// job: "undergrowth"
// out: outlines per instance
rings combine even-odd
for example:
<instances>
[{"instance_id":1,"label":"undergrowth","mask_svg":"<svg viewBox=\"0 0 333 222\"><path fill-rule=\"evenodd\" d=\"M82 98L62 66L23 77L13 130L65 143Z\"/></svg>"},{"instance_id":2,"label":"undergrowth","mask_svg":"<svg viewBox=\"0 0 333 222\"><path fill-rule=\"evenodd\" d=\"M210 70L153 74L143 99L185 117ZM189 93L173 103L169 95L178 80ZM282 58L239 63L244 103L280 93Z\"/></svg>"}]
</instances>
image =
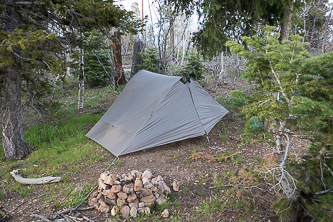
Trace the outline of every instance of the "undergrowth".
<instances>
[{"instance_id":1,"label":"undergrowth","mask_svg":"<svg viewBox=\"0 0 333 222\"><path fill-rule=\"evenodd\" d=\"M95 114L85 113L78 113L75 109L76 102L73 96L63 98L63 108L57 112L58 119L47 122L41 118L38 124L33 125L24 133L25 141L35 150L25 159L20 161L6 159L2 146L0 148L0 201L12 193L17 193L21 198L28 197L39 189L38 186L30 185L29 186L20 184L15 181L9 173L15 169L21 169L20 173L23 177L36 178L44 176L57 176L62 177L62 182L55 184L47 184L43 185L45 207L50 205L47 203L57 202L52 206L56 208L69 206L73 206L84 199L82 199L91 187L88 181L84 181L89 185L84 185L82 189L74 195L72 191L65 193L65 190L74 186L75 182L75 175L79 174L82 170L95 165L107 158L112 158L112 154L94 142L88 139L85 135L92 126L101 118L102 114L97 112ZM113 90L110 86L96 90L86 90L86 106L85 110L91 109L96 106L94 104L110 103L119 92ZM65 201L59 201L58 199L65 196L69 199ZM32 119L27 119L24 123L30 123ZM33 121L36 121L34 116Z\"/></svg>"}]
</instances>

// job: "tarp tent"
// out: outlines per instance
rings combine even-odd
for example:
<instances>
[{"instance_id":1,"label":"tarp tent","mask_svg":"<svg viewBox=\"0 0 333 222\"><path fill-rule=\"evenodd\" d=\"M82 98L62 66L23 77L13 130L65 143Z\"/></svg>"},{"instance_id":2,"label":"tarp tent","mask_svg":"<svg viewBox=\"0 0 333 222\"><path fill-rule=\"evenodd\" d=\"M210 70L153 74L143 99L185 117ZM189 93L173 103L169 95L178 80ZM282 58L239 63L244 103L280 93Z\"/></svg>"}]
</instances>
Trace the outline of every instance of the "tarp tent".
<instances>
[{"instance_id":1,"label":"tarp tent","mask_svg":"<svg viewBox=\"0 0 333 222\"><path fill-rule=\"evenodd\" d=\"M228 111L218 103L201 87L199 83L191 79L163 75L141 70L131 78L124 89L108 110L92 129L88 132L86 136L97 142L107 149L116 156L154 147L173 142L208 134L213 127Z\"/></svg>"}]
</instances>

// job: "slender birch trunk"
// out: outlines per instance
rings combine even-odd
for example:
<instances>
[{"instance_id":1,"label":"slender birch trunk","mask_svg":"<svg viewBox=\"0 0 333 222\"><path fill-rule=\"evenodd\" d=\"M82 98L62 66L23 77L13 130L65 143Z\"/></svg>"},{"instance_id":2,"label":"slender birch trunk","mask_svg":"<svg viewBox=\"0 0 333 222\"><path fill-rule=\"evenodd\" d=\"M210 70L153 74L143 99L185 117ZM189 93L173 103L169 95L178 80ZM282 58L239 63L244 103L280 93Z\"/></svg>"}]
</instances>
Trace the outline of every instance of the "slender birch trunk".
<instances>
[{"instance_id":1,"label":"slender birch trunk","mask_svg":"<svg viewBox=\"0 0 333 222\"><path fill-rule=\"evenodd\" d=\"M80 66L81 70L79 78L79 87L78 104L78 109L83 109L84 107L84 91L85 87L84 82L84 54L83 37L83 33L81 34L82 38L81 53Z\"/></svg>"}]
</instances>

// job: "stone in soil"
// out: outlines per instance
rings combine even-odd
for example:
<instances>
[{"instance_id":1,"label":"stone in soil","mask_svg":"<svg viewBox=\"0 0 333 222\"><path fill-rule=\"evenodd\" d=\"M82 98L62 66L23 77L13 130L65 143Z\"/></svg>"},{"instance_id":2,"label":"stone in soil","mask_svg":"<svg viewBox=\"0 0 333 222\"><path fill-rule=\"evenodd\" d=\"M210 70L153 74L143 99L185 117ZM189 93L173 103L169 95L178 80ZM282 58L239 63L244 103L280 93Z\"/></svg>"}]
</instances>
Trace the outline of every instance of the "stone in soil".
<instances>
[{"instance_id":1,"label":"stone in soil","mask_svg":"<svg viewBox=\"0 0 333 222\"><path fill-rule=\"evenodd\" d=\"M132 207L130 211L130 216L135 218L136 216L137 218L137 210L138 212L137 208L133 207Z\"/></svg>"},{"instance_id":2,"label":"stone in soil","mask_svg":"<svg viewBox=\"0 0 333 222\"><path fill-rule=\"evenodd\" d=\"M150 183L148 178L147 177L143 177L142 180L143 185L148 185Z\"/></svg>"},{"instance_id":3,"label":"stone in soil","mask_svg":"<svg viewBox=\"0 0 333 222\"><path fill-rule=\"evenodd\" d=\"M104 180L105 185L106 184L113 185L115 183L116 179L115 175L113 174L109 174L111 175L106 176Z\"/></svg>"},{"instance_id":4,"label":"stone in soil","mask_svg":"<svg viewBox=\"0 0 333 222\"><path fill-rule=\"evenodd\" d=\"M99 201L100 205L98 209L99 212L104 213L108 213L110 211L110 207L102 200L100 199Z\"/></svg>"},{"instance_id":5,"label":"stone in soil","mask_svg":"<svg viewBox=\"0 0 333 222\"><path fill-rule=\"evenodd\" d=\"M140 198L147 196L148 196L152 195L152 191L149 189L144 189L140 190L138 193L137 191L137 196Z\"/></svg>"},{"instance_id":6,"label":"stone in soil","mask_svg":"<svg viewBox=\"0 0 333 222\"><path fill-rule=\"evenodd\" d=\"M119 210L118 206L114 206L111 211L111 215L113 216L117 216L116 215L119 211Z\"/></svg>"},{"instance_id":7,"label":"stone in soil","mask_svg":"<svg viewBox=\"0 0 333 222\"><path fill-rule=\"evenodd\" d=\"M124 205L125 203L126 205L126 200L125 200L118 198L117 201L117 206L120 207Z\"/></svg>"},{"instance_id":8,"label":"stone in soil","mask_svg":"<svg viewBox=\"0 0 333 222\"><path fill-rule=\"evenodd\" d=\"M161 214L162 217L165 218L169 217L169 212L166 208Z\"/></svg>"},{"instance_id":9,"label":"stone in soil","mask_svg":"<svg viewBox=\"0 0 333 222\"><path fill-rule=\"evenodd\" d=\"M116 193L120 192L121 190L122 192L122 186L120 185L112 185L111 192Z\"/></svg>"},{"instance_id":10,"label":"stone in soil","mask_svg":"<svg viewBox=\"0 0 333 222\"><path fill-rule=\"evenodd\" d=\"M179 191L179 185L177 181L174 181L173 184L173 190L177 192Z\"/></svg>"},{"instance_id":11,"label":"stone in soil","mask_svg":"<svg viewBox=\"0 0 333 222\"><path fill-rule=\"evenodd\" d=\"M104 184L103 180L99 178L98 181L98 183L99 187L105 190L106 188L106 184Z\"/></svg>"},{"instance_id":12,"label":"stone in soil","mask_svg":"<svg viewBox=\"0 0 333 222\"><path fill-rule=\"evenodd\" d=\"M100 179L104 181L106 177L110 174L107 170L106 172L101 173L100 175Z\"/></svg>"},{"instance_id":13,"label":"stone in soil","mask_svg":"<svg viewBox=\"0 0 333 222\"><path fill-rule=\"evenodd\" d=\"M134 190L134 184L132 183L127 183L129 184L125 184L123 187L123 192L127 193L128 194L132 193Z\"/></svg>"},{"instance_id":14,"label":"stone in soil","mask_svg":"<svg viewBox=\"0 0 333 222\"><path fill-rule=\"evenodd\" d=\"M126 200L128 196L127 194L123 192L118 192L120 193L117 193L118 198L123 199L121 200Z\"/></svg>"},{"instance_id":15,"label":"stone in soil","mask_svg":"<svg viewBox=\"0 0 333 222\"><path fill-rule=\"evenodd\" d=\"M129 203L129 205L132 209L132 207L138 208L139 206L139 200L137 199L136 198L133 202ZM144 206L144 205L143 204L143 206Z\"/></svg>"},{"instance_id":16,"label":"stone in soil","mask_svg":"<svg viewBox=\"0 0 333 222\"><path fill-rule=\"evenodd\" d=\"M155 201L156 199L152 194L151 195L140 198L140 200L141 202L150 203Z\"/></svg>"},{"instance_id":17,"label":"stone in soil","mask_svg":"<svg viewBox=\"0 0 333 222\"><path fill-rule=\"evenodd\" d=\"M145 207L144 210L145 214L148 214L146 215L150 214L150 208L149 207Z\"/></svg>"},{"instance_id":18,"label":"stone in soil","mask_svg":"<svg viewBox=\"0 0 333 222\"><path fill-rule=\"evenodd\" d=\"M129 195L127 199L127 202L131 203L132 202L137 199L137 196L133 193Z\"/></svg>"},{"instance_id":19,"label":"stone in soil","mask_svg":"<svg viewBox=\"0 0 333 222\"><path fill-rule=\"evenodd\" d=\"M88 206L93 207L95 207L97 210L99 206L97 198L93 198L88 201Z\"/></svg>"},{"instance_id":20,"label":"stone in soil","mask_svg":"<svg viewBox=\"0 0 333 222\"><path fill-rule=\"evenodd\" d=\"M142 189L143 185L141 180L137 178L135 181L134 186L134 191L140 191Z\"/></svg>"},{"instance_id":21,"label":"stone in soil","mask_svg":"<svg viewBox=\"0 0 333 222\"><path fill-rule=\"evenodd\" d=\"M157 204L162 205L162 204L167 202L167 200L162 197L160 197L156 199Z\"/></svg>"},{"instance_id":22,"label":"stone in soil","mask_svg":"<svg viewBox=\"0 0 333 222\"><path fill-rule=\"evenodd\" d=\"M171 194L171 190L164 181L162 182L163 184L164 193L169 194Z\"/></svg>"},{"instance_id":23,"label":"stone in soil","mask_svg":"<svg viewBox=\"0 0 333 222\"><path fill-rule=\"evenodd\" d=\"M103 195L109 198L110 199L116 199L117 196L118 195L110 190L103 190Z\"/></svg>"},{"instance_id":24,"label":"stone in soil","mask_svg":"<svg viewBox=\"0 0 333 222\"><path fill-rule=\"evenodd\" d=\"M122 218L127 219L129 217L130 213L130 208L129 207L125 205L126 206L122 206L120 210L120 212L122 216Z\"/></svg>"},{"instance_id":25,"label":"stone in soil","mask_svg":"<svg viewBox=\"0 0 333 222\"><path fill-rule=\"evenodd\" d=\"M139 208L143 208L144 206L144 202L139 202Z\"/></svg>"},{"instance_id":26,"label":"stone in soil","mask_svg":"<svg viewBox=\"0 0 333 222\"><path fill-rule=\"evenodd\" d=\"M147 169L142 173L142 177L148 177L146 178L151 179L152 177L153 176L151 171L149 170L151 169Z\"/></svg>"},{"instance_id":27,"label":"stone in soil","mask_svg":"<svg viewBox=\"0 0 333 222\"><path fill-rule=\"evenodd\" d=\"M104 197L106 198L103 198L104 202L109 205L113 205L111 206L116 205L116 200L114 199L109 199L108 197Z\"/></svg>"}]
</instances>

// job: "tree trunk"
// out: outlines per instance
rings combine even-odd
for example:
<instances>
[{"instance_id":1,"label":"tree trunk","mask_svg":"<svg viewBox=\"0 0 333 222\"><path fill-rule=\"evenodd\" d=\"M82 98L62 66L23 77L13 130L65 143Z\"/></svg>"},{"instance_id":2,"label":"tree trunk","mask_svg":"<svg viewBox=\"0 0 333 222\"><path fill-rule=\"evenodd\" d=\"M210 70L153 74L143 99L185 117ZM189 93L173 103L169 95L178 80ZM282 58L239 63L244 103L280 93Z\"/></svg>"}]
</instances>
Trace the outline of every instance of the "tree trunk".
<instances>
[{"instance_id":1,"label":"tree trunk","mask_svg":"<svg viewBox=\"0 0 333 222\"><path fill-rule=\"evenodd\" d=\"M134 41L133 47L132 64L131 68L131 72L134 74L138 72L139 70L139 69L138 65L142 63L142 59L140 54L143 50L143 42L140 40L138 39Z\"/></svg>"},{"instance_id":2,"label":"tree trunk","mask_svg":"<svg viewBox=\"0 0 333 222\"><path fill-rule=\"evenodd\" d=\"M115 87L117 88L121 85L126 84L126 81L123 68L122 69L122 64L121 45L121 37L119 31L116 31L114 34L114 53L113 53L115 64L115 73L116 71L115 80Z\"/></svg>"},{"instance_id":3,"label":"tree trunk","mask_svg":"<svg viewBox=\"0 0 333 222\"><path fill-rule=\"evenodd\" d=\"M291 21L293 8L293 4L290 4L292 5L286 6L286 11L283 13L282 18L281 24L280 37L279 39L280 43L284 40L288 40L289 36Z\"/></svg>"},{"instance_id":4,"label":"tree trunk","mask_svg":"<svg viewBox=\"0 0 333 222\"><path fill-rule=\"evenodd\" d=\"M85 87L84 80L84 47L82 42L81 49L81 57L80 62L81 62L80 66L81 70L79 78L79 87L78 104L78 109L83 109L84 107L84 91ZM83 43L83 39L82 37L82 41Z\"/></svg>"},{"instance_id":5,"label":"tree trunk","mask_svg":"<svg viewBox=\"0 0 333 222\"><path fill-rule=\"evenodd\" d=\"M3 147L6 157L10 159L21 159L28 155L32 150L27 144L24 139L22 126L21 107L21 78L22 73L21 66L21 60L16 56L12 52L13 64L5 67L4 70L4 96L3 126L2 135Z\"/></svg>"},{"instance_id":6,"label":"tree trunk","mask_svg":"<svg viewBox=\"0 0 333 222\"><path fill-rule=\"evenodd\" d=\"M171 60L174 61L174 27L172 23L172 26L170 30L170 46Z\"/></svg>"},{"instance_id":7,"label":"tree trunk","mask_svg":"<svg viewBox=\"0 0 333 222\"><path fill-rule=\"evenodd\" d=\"M171 3L169 3L169 7L168 7L170 15L169 14L170 18L170 53L171 61L174 61L174 25L173 25L175 18L172 14L171 16Z\"/></svg>"}]
</instances>

